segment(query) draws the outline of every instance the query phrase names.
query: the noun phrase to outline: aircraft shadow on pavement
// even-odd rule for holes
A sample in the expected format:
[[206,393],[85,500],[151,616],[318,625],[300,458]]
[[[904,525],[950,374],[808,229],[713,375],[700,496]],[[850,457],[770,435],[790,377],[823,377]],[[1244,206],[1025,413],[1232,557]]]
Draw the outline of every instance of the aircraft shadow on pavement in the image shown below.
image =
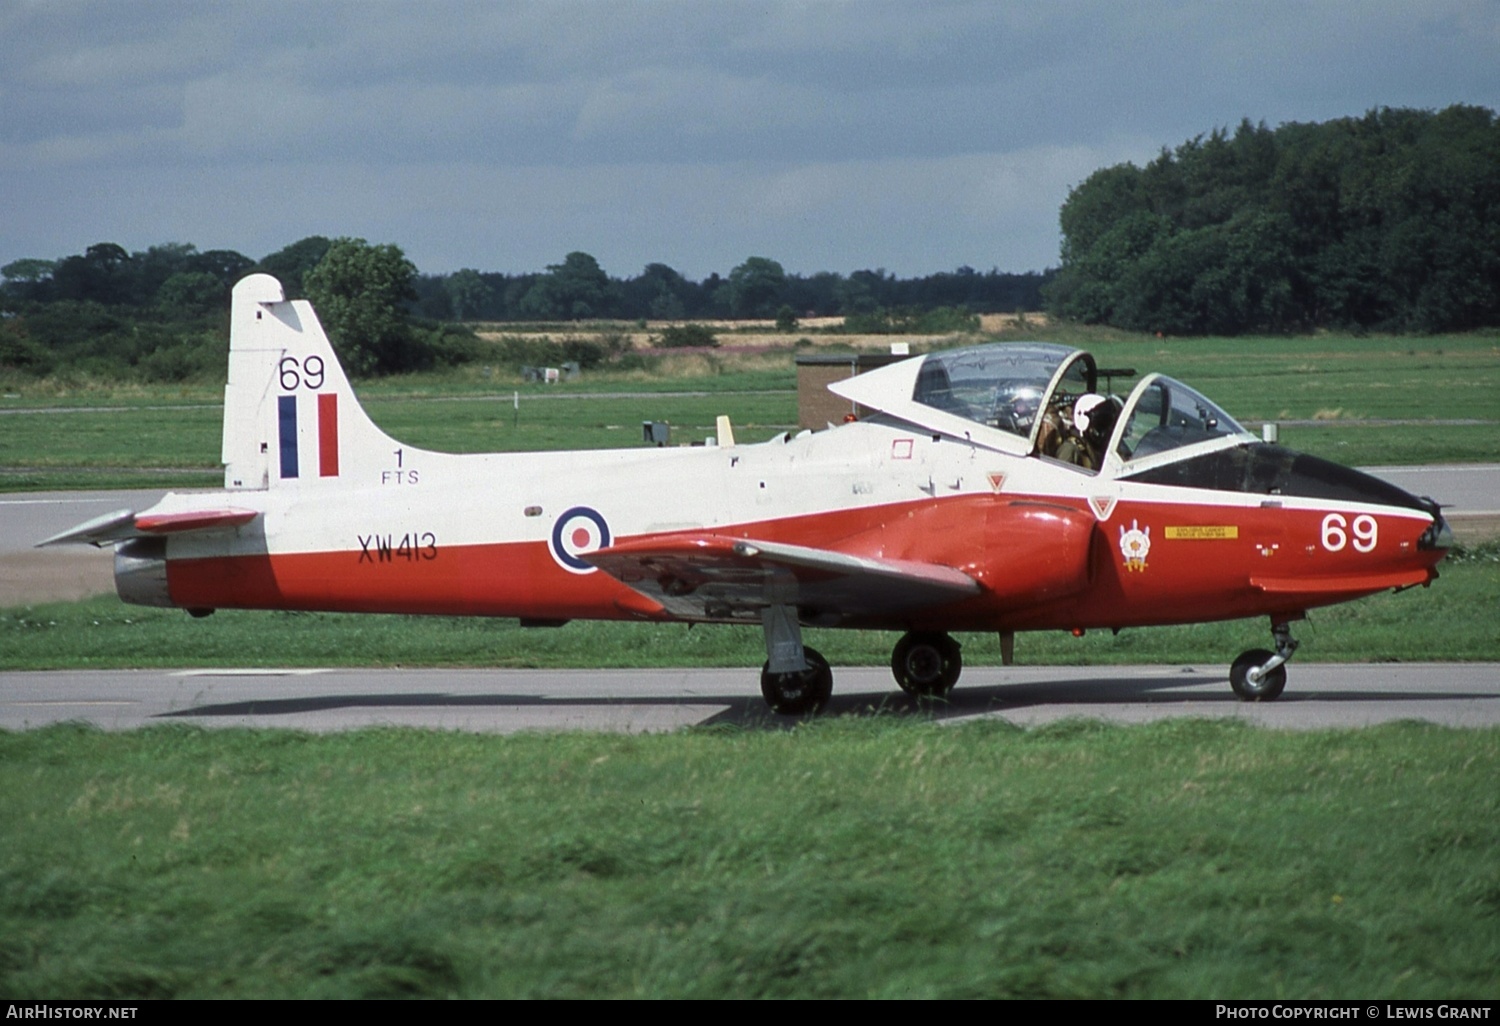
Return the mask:
[[[1079,716],[1088,716],[1091,709],[1109,706],[1178,705],[1185,711],[1219,710],[1244,704],[1231,690],[1227,680],[1216,677],[1163,676],[1121,679],[1098,677],[959,688],[945,699],[921,701],[900,694],[835,695],[824,714],[856,714],[877,709],[888,712],[924,711],[938,718],[954,718],[1046,706],[1073,706]],[[1481,694],[1469,691],[1444,692],[1429,690],[1350,691],[1308,688],[1285,691],[1273,704],[1282,707],[1313,703],[1329,705],[1500,699],[1500,693]]]
[[[465,694],[442,692],[336,694],[274,699],[255,699],[197,706],[159,714],[161,718],[281,716],[357,708],[556,708],[614,706],[652,706],[659,707],[721,705],[756,713],[747,720],[794,724],[798,717],[777,717],[767,712],[759,695],[729,696],[636,695],[626,696],[571,695],[559,696],[520,692]],[[1154,691],[1204,685],[1203,681],[1171,677],[1154,678],[1075,680],[962,688],[939,700],[915,699],[896,690],[835,694],[822,715],[867,715],[879,713],[904,713],[967,715],[978,711],[1062,702],[1088,704],[1175,700],[1153,697]],[[709,722],[723,722],[719,716]]]
[[[894,690],[835,693],[822,716],[913,716],[941,720],[1017,711],[1039,706],[1072,706],[1081,717],[1098,707],[1179,704],[1185,709],[1217,709],[1240,704],[1223,679],[1184,672],[1161,676],[1117,678],[1101,667],[1097,676],[961,687],[942,699],[921,701]],[[644,707],[719,706],[723,709],[703,719],[698,725],[772,729],[793,727],[805,718],[771,715],[758,695],[728,696],[638,695],[626,696],[572,695],[556,696],[519,692],[476,694],[427,692],[318,695],[276,699],[259,699],[203,705],[159,714],[160,719],[243,717],[279,718],[335,710],[370,709],[493,709],[561,710],[606,707]],[[1307,691],[1289,691],[1278,700],[1279,705],[1309,702],[1397,702],[1500,697],[1469,692],[1441,694],[1430,691],[1368,692]]]

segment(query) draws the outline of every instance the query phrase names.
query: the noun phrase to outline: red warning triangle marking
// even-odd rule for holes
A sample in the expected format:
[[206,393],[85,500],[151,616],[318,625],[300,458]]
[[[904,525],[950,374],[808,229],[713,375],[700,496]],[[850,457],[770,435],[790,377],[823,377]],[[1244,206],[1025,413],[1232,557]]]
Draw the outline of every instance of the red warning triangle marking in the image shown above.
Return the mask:
[[1100,520],[1107,520],[1111,513],[1116,502],[1116,497],[1110,496],[1092,496],[1089,501]]
[[997,493],[1001,491],[1006,479],[1006,474],[998,472],[992,472],[987,474],[988,479],[993,491]]

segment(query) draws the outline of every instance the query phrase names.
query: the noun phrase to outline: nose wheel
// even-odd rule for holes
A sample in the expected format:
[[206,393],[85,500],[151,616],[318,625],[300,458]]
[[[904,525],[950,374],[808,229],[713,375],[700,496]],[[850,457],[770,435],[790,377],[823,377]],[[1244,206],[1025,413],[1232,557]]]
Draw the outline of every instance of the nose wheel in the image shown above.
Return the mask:
[[903,636],[894,648],[892,659],[892,673],[903,691],[915,697],[942,697],[949,693],[959,678],[962,669],[961,646],[949,634],[938,632],[909,632]]
[[1279,697],[1285,688],[1287,676],[1285,665],[1300,644],[1291,637],[1288,623],[1273,624],[1272,632],[1276,648],[1275,653],[1262,649],[1254,649],[1243,652],[1230,667],[1230,684],[1236,695],[1243,701],[1272,701]]

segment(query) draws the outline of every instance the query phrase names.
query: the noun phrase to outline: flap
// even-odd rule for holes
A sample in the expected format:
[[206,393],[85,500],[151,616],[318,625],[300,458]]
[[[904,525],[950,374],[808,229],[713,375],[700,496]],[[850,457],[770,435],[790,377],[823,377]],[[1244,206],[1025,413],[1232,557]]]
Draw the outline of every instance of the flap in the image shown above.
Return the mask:
[[804,619],[829,624],[849,619],[912,610],[960,600],[980,591],[977,581],[952,567],[911,561],[880,559],[790,544],[710,535],[678,535],[633,539],[580,557],[637,591],[657,601],[673,614],[688,619],[728,620],[758,618],[761,610],[772,604],[797,605]]

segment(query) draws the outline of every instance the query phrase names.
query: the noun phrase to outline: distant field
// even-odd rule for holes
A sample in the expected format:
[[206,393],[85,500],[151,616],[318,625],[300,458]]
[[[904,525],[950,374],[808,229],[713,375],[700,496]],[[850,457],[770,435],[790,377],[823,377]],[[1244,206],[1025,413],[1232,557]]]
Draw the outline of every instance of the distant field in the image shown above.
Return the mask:
[[[1161,339],[1122,336],[1118,332],[1032,327],[1029,332],[1090,348],[1103,366],[1165,371],[1195,386],[1243,421],[1293,421],[1282,430],[1284,443],[1349,465],[1482,461],[1500,459],[1500,336],[1480,334],[1423,338]],[[659,373],[587,374],[582,380],[552,386],[526,385],[482,364],[454,372],[362,382],[356,388],[376,422],[404,443],[458,452],[638,446],[642,420],[669,420],[677,443],[699,441],[712,432],[716,415],[728,413],[742,442],[760,440],[796,424],[794,349],[774,354],[683,354],[664,361]],[[82,487],[204,486],[219,483],[220,387],[72,385],[44,382],[0,399],[0,490]],[[819,345],[837,344],[839,336],[819,336]]]

